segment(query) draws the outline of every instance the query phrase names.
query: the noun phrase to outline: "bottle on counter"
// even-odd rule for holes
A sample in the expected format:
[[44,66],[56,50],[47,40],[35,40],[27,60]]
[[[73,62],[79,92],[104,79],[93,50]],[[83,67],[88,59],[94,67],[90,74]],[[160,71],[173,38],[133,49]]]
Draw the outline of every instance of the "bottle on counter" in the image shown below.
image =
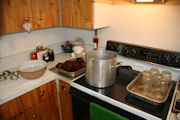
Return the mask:
[[48,49],[48,51],[49,61],[54,61],[54,53],[52,49]]
[[34,52],[34,51],[30,53],[30,59],[33,60],[37,60],[38,59],[37,56],[37,52]]
[[49,61],[49,58],[48,53],[44,53],[43,56],[43,60],[47,62]]
[[98,48],[98,44],[99,40],[97,36],[97,30],[95,30],[95,37],[93,38],[94,46],[94,50],[97,50]]
[[36,50],[37,54],[37,59],[39,60],[43,60],[43,54],[46,53],[47,53],[47,49],[44,49],[43,46],[37,46]]

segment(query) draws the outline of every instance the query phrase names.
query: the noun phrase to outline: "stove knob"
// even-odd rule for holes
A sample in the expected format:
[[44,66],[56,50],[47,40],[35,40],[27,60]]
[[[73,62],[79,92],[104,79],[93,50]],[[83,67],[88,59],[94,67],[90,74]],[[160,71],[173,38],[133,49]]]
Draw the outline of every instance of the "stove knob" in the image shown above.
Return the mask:
[[164,54],[162,57],[162,64],[167,65],[169,65],[170,57],[168,54]]
[[135,49],[131,49],[130,54],[131,56],[135,56],[136,54],[136,50]]
[[129,50],[126,46],[123,51],[123,55],[126,56],[130,55],[129,54]]

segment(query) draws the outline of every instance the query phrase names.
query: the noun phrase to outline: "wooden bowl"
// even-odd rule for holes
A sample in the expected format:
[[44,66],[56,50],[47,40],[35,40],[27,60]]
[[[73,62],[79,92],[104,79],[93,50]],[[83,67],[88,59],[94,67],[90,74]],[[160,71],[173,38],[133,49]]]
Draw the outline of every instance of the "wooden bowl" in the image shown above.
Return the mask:
[[45,61],[33,60],[29,61],[28,61],[23,64],[18,68],[19,72],[23,78],[28,79],[36,79],[42,76],[45,72],[47,67],[45,66],[47,65]]

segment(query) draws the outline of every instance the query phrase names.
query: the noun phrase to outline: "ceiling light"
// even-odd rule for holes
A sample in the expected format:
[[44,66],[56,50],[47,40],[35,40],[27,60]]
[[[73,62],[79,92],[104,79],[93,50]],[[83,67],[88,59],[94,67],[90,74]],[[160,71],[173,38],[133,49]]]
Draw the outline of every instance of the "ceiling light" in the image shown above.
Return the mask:
[[159,3],[164,4],[165,2],[165,0],[132,0],[133,3],[154,3],[152,4],[156,3]]
[[154,2],[154,0],[136,0],[136,2]]

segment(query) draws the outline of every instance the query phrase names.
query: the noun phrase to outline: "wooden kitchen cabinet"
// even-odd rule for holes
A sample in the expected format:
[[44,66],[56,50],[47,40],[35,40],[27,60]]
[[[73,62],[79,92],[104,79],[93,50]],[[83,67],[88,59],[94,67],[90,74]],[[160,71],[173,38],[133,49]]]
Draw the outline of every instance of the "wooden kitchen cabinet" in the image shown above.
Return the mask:
[[111,4],[111,0],[61,0],[61,21],[62,26],[75,27],[79,28],[96,29],[108,26],[109,16]]
[[1,0],[0,5],[0,24],[1,22],[0,29],[0,35],[12,32],[24,31],[23,27],[23,23],[27,22],[31,22],[32,24],[32,29],[36,29],[45,28],[49,27],[60,26],[59,4],[59,0]]
[[60,102],[61,106],[62,120],[73,120],[72,107],[71,94],[68,93],[70,86],[70,85],[60,80]]
[[56,81],[54,80],[44,85],[21,96],[21,99],[24,107],[26,119],[29,120],[35,120],[33,119],[42,120],[58,120],[60,119],[59,114],[59,110],[57,94]]
[[32,19],[31,0],[1,0],[0,3],[0,35],[3,34],[12,32],[23,31],[23,27],[22,26],[25,21],[24,20],[25,18],[29,18],[29,20],[32,24],[33,20]]
[[40,87],[33,90],[21,96],[21,101],[22,99],[23,106],[25,110],[40,102],[41,101],[45,100],[46,98],[53,95],[53,94],[57,94],[56,81],[54,81],[56,80],[52,81],[42,86],[40,86]]
[[57,94],[58,96],[56,85],[56,81],[54,80],[31,91],[6,103],[1,105],[0,108],[0,120],[35,120],[33,119],[42,120],[60,120],[59,111],[58,101]]
[[43,101],[37,104],[29,109],[26,110],[25,113],[27,120],[35,120],[33,119],[37,120],[35,119],[40,120],[57,120],[61,119],[59,117],[59,111],[57,98],[57,94],[52,96],[51,96],[46,99]]
[[33,29],[45,28],[49,27],[60,26],[60,22],[59,7],[59,0],[31,0],[32,2],[32,12],[34,24],[33,25]]
[[25,115],[24,113],[21,113],[12,118],[9,120],[26,120]]
[[0,120],[7,120],[11,119],[14,120],[18,120],[19,117],[20,119],[21,115],[17,115],[23,112],[23,105],[22,105],[20,97],[19,97],[17,98],[16,98],[8,102],[1,105],[0,108]]

